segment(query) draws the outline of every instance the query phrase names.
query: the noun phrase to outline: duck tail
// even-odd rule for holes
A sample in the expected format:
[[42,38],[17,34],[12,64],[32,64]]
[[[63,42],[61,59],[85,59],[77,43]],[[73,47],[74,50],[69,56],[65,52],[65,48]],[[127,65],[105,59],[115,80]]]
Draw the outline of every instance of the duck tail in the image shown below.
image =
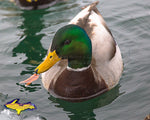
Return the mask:
[[83,7],[81,8],[84,9],[88,7],[89,5],[90,7],[89,11],[94,10],[92,9],[96,8],[96,6],[99,2],[100,1],[96,1],[91,4]]

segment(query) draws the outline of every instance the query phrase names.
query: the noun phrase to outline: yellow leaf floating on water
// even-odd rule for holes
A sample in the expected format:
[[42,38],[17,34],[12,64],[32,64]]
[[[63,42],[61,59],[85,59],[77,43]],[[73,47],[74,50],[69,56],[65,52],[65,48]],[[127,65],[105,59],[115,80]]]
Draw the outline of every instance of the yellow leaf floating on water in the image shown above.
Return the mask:
[[20,102],[19,104],[19,99],[15,99],[11,101],[4,105],[5,107],[11,109],[16,110],[18,115],[20,115],[21,112],[25,110],[31,110],[36,109],[36,106],[30,102],[21,104]]

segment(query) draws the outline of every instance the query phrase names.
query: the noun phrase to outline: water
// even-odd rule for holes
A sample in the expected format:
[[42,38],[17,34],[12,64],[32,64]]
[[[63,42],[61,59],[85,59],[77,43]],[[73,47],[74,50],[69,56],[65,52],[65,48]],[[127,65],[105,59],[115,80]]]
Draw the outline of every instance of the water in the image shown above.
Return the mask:
[[[7,0],[0,0],[0,73],[0,120],[73,120],[143,120],[146,115],[150,113],[150,95],[149,97],[150,85],[150,46],[149,42],[150,34],[150,0],[112,0],[114,1],[106,0],[101,0],[99,5],[97,6],[107,23],[120,47],[123,56],[124,64],[124,71],[119,83],[115,88],[99,97],[80,103],[70,103],[62,100],[56,99],[53,97],[44,89],[40,80],[36,81],[32,85],[28,87],[18,84],[21,81],[27,78],[32,74],[34,69],[44,58],[55,32],[61,27],[65,25],[79,12],[81,7],[91,3],[93,0],[69,0],[46,9],[33,11],[27,11],[21,10],[16,6]],[[30,102],[34,103],[37,107],[37,109],[33,111],[25,111],[19,116],[17,116],[15,111],[5,109],[3,105],[16,98],[19,98],[21,103]]]

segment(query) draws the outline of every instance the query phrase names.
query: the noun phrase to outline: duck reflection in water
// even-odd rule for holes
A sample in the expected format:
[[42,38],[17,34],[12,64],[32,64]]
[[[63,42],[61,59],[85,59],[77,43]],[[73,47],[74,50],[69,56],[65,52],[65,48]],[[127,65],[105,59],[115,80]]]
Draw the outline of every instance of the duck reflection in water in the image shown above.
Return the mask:
[[82,102],[75,103],[69,102],[56,98],[55,98],[52,96],[49,97],[49,101],[50,99],[53,103],[57,103],[57,105],[54,105],[59,108],[63,108],[64,112],[65,110],[67,114],[70,119],[71,120],[96,120],[96,114],[94,112],[95,109],[105,106],[113,102],[116,98],[122,94],[124,93],[119,93],[119,91],[120,85],[117,85],[116,87],[109,91],[105,93],[98,97],[94,98],[93,99]]
[[[35,65],[39,64],[45,56],[46,52],[46,51],[43,47],[40,41],[45,35],[46,34],[40,33],[43,28],[45,27],[43,23],[43,15],[47,13],[45,9],[42,10],[32,11],[22,11],[24,12],[20,15],[22,16],[24,20],[20,26],[18,27],[23,33],[20,37],[21,42],[13,49],[13,57],[16,57],[17,55],[17,53],[24,53],[27,58],[27,59],[22,62],[22,64],[26,64]],[[34,68],[26,68],[30,71],[22,71],[21,75],[24,74],[28,73],[32,73],[32,72]]]

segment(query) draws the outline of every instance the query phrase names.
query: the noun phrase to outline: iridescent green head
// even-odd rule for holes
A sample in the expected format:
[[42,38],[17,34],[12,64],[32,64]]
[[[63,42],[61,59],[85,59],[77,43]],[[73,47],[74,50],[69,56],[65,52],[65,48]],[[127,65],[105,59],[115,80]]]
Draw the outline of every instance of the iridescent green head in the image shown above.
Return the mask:
[[56,63],[60,60],[63,59],[68,59],[68,66],[74,69],[80,68],[87,67],[91,64],[92,54],[92,48],[91,41],[84,29],[76,25],[68,25],[63,27],[57,31],[52,42],[51,51],[46,58],[35,70],[36,73],[39,74],[48,70],[49,69]]
[[91,62],[92,54],[92,48],[91,41],[84,29],[76,25],[67,25],[58,30],[55,35],[52,43],[51,50],[52,51],[56,50],[57,55],[61,58],[64,59],[68,59],[68,66],[72,68],[80,68],[89,66]]

